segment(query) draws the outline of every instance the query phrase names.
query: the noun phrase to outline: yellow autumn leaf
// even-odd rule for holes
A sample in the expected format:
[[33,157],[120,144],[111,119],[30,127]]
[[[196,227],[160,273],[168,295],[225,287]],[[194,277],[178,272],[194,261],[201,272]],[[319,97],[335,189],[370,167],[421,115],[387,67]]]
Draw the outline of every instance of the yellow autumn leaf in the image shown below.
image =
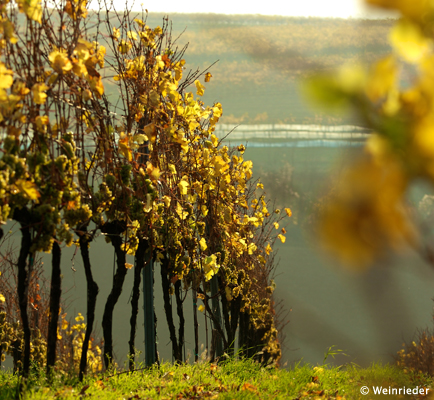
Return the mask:
[[282,243],[285,243],[286,239],[286,237],[281,234],[279,234],[278,237]]
[[269,243],[267,243],[267,245],[265,249],[266,254],[269,255],[271,255],[269,254],[273,251]]
[[171,198],[169,196],[165,195],[162,199],[164,203],[167,208],[169,207],[171,202]]
[[6,301],[5,297],[1,294],[0,295],[0,302],[5,302]]
[[115,27],[113,27],[113,32],[112,37],[116,40],[118,40],[120,38],[121,34],[119,29]]
[[104,88],[101,76],[97,76],[91,77],[93,76],[88,75],[87,78],[91,88],[97,96],[99,99],[104,93]]
[[208,281],[217,273],[220,267],[217,263],[217,258],[215,254],[211,254],[213,255],[206,257],[203,264],[203,268],[205,273],[205,280]]
[[160,96],[157,91],[153,90],[151,90],[149,94],[149,98],[151,105],[155,107],[159,105],[160,101]]
[[77,317],[75,317],[75,321],[77,322],[84,321],[84,318],[82,314],[80,312],[79,314],[78,312]]
[[49,61],[51,62],[51,66],[57,73],[62,74],[62,73],[70,71],[73,67],[73,66],[67,55],[66,50],[62,49],[57,49],[50,53],[48,57]]
[[125,263],[125,268],[128,269],[132,269],[133,268],[133,264],[129,263]]
[[213,75],[209,72],[208,71],[205,75],[205,82],[209,82],[212,76]]
[[152,195],[149,193],[147,193],[146,198],[146,204],[143,208],[144,212],[148,213],[149,212],[152,210],[153,206],[153,202]]
[[36,185],[34,182],[28,181],[21,179],[20,179],[15,182],[15,184],[22,194],[23,194],[31,200],[37,201],[40,196],[40,194]]
[[275,222],[273,224],[276,230],[279,229],[279,223]]
[[205,251],[206,250],[208,246],[207,246],[205,238],[201,238],[201,240],[199,242],[200,247],[202,251]]
[[132,31],[128,31],[127,34],[128,38],[129,38],[135,41],[138,39],[138,36],[136,32]]
[[292,216],[292,212],[290,208],[285,208],[285,211],[288,217],[291,217]]
[[204,95],[204,91],[205,87],[201,84],[199,80],[195,80],[194,84],[195,84],[197,90],[197,94],[198,96],[202,96]]
[[176,210],[177,213],[181,220],[183,220],[187,218],[188,214],[188,212],[183,209],[180,203],[177,203]]
[[133,141],[139,144],[139,145],[143,144],[147,141],[149,140],[147,136],[143,134],[135,134],[133,137]]
[[157,133],[155,123],[150,123],[144,127],[143,131],[147,138],[149,138],[152,144],[155,143],[157,135]]
[[5,64],[0,62],[0,89],[7,89],[11,87],[13,83],[13,71],[6,68]]
[[180,191],[181,195],[186,195],[188,191],[188,188],[189,184],[186,180],[182,180],[178,183],[178,187]]
[[159,179],[161,173],[159,167],[154,167],[151,162],[147,162],[146,172],[153,181],[155,181]]
[[122,54],[126,54],[132,47],[132,46],[131,42],[127,41],[126,41],[123,39],[122,39],[119,44],[118,47],[119,52]]
[[43,13],[42,8],[40,1],[41,0],[18,0],[17,3],[18,3],[18,7],[20,12],[25,13],[28,18],[37,22],[42,25],[42,17]]
[[256,244],[252,243],[251,243],[247,246],[248,254],[251,255],[257,250],[257,248]]
[[32,89],[33,99],[36,104],[41,104],[41,105],[45,103],[47,96],[48,95],[44,92],[50,88],[43,83],[38,83],[33,85]]
[[200,312],[204,312],[205,308],[203,305],[199,305],[198,308],[198,309]]
[[67,321],[63,319],[62,321],[61,328],[62,330],[66,330],[68,326],[68,322]]
[[118,142],[120,152],[124,157],[128,159],[128,161],[132,161],[132,151],[129,144],[129,138],[126,134],[122,132],[120,136],[119,143]]

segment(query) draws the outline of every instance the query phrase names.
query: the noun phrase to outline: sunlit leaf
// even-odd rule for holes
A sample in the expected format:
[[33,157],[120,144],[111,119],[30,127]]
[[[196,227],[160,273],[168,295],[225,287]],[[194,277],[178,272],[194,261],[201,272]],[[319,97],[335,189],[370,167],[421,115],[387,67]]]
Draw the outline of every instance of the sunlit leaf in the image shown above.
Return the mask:
[[271,255],[269,254],[273,251],[272,248],[268,242],[267,245],[265,249],[266,254],[269,255]]
[[199,242],[200,247],[202,251],[205,251],[206,250],[208,246],[207,246],[205,238],[201,238],[201,240]]
[[72,63],[71,63],[65,50],[64,49],[61,49],[57,50],[53,50],[48,57],[49,60],[53,69],[60,74],[70,71],[73,67]]
[[204,91],[205,87],[201,84],[199,80],[195,80],[194,84],[195,84],[197,90],[197,94],[198,96],[202,96],[204,95]]
[[178,183],[178,187],[180,191],[181,196],[182,195],[186,195],[188,191],[188,188],[189,184],[186,180],[182,180]]
[[20,179],[15,182],[16,187],[17,186],[21,193],[25,194],[25,196],[31,200],[37,201],[40,196],[37,185],[33,182],[21,179]]

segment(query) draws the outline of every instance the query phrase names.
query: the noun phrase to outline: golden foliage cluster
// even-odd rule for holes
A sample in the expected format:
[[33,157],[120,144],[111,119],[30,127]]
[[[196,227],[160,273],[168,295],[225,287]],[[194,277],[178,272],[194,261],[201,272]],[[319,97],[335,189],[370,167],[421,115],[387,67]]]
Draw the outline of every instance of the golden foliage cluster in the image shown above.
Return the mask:
[[[135,255],[141,241],[149,244],[148,255],[165,265],[170,283],[166,292],[183,291],[193,290],[204,304],[206,313],[213,315],[209,305],[211,279],[220,286],[219,297],[228,318],[237,319],[240,312],[247,316],[247,328],[254,331],[266,359],[279,359],[280,349],[274,324],[272,294],[274,287],[268,276],[273,262],[272,246],[276,238],[285,243],[285,228],[279,228],[280,220],[291,213],[272,210],[262,191],[258,193],[252,177],[252,162],[244,159],[244,146],[233,149],[221,145],[213,131],[223,112],[220,102],[207,107],[201,99],[212,76],[208,71],[185,73],[184,50],[174,48],[166,19],[161,27],[150,28],[146,23],[146,17],[131,19],[128,11],[115,25],[110,17],[105,22],[109,35],[95,35],[88,30],[86,1],[77,0],[50,4],[54,10],[36,1],[0,8],[3,25],[0,54],[0,128],[2,153],[0,159],[0,217],[2,224],[12,219],[20,223],[24,233],[31,232],[31,244],[24,255],[31,258],[38,251],[50,252],[60,244],[80,246],[89,225],[105,234],[107,242],[120,243],[116,256]],[[221,335],[226,347],[233,346],[232,333],[238,326],[226,322],[227,338],[220,325]],[[116,283],[119,296],[126,270],[132,268],[131,264],[122,262]],[[117,88],[119,97],[114,101],[105,94],[105,80]],[[25,28],[15,26],[17,12],[26,13]],[[111,341],[105,342],[105,361],[111,363]],[[62,22],[58,29],[53,27],[53,14],[59,15]]]

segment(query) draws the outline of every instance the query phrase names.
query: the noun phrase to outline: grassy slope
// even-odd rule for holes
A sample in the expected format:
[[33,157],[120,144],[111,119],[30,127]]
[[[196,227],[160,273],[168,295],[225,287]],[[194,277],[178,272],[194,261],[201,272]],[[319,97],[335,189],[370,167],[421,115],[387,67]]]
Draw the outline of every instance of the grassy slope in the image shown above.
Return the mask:
[[[132,374],[125,373],[105,378],[92,378],[83,383],[52,384],[51,388],[35,381],[25,394],[24,399],[70,399],[77,398],[79,394],[93,398],[106,399],[191,399],[208,398],[231,399],[254,399],[258,398],[289,399],[316,398],[321,399],[369,399],[382,398],[386,396],[360,396],[360,387],[378,385],[385,387],[402,387],[413,388],[431,384],[430,380],[423,376],[411,375],[390,366],[374,365],[367,369],[361,369],[351,365],[343,368],[301,366],[299,365],[290,370],[280,370],[272,368],[263,368],[249,361],[236,361],[225,363],[217,367],[205,363],[175,367],[170,364],[163,364],[159,370],[138,371]],[[0,400],[10,399],[14,397],[17,378],[10,374],[2,373],[0,377]],[[386,398],[397,398],[390,395]]]

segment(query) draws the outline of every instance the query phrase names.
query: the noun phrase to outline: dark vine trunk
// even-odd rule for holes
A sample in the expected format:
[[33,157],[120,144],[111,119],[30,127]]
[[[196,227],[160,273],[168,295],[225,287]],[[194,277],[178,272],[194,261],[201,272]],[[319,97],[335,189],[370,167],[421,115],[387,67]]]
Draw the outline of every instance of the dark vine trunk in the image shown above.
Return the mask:
[[195,362],[197,362],[199,358],[199,353],[198,355],[199,349],[199,335],[198,331],[199,331],[198,327],[199,327],[198,323],[197,314],[197,292],[195,288],[194,287],[194,279],[193,277],[193,287],[192,291],[193,297],[193,307],[194,327],[195,348],[195,352],[194,356]]
[[174,287],[175,289],[175,293],[177,309],[177,314],[179,318],[178,339],[178,345],[179,351],[182,360],[182,354],[184,346],[185,326],[185,320],[183,310],[183,301],[181,297],[181,280],[178,279],[175,283]]
[[145,265],[145,254],[148,247],[148,242],[142,239],[139,239],[139,244],[135,256],[135,262],[134,277],[133,290],[131,304],[132,309],[131,313],[130,324],[129,352],[129,368],[131,371],[134,370],[135,362],[135,338],[137,326],[137,318],[139,307],[140,290],[141,278],[141,273]]
[[163,291],[164,307],[170,335],[170,339],[172,343],[172,355],[176,363],[177,362],[182,362],[182,353],[179,348],[177,339],[175,327],[173,319],[172,306],[170,300],[170,281],[168,277],[168,266],[169,262],[167,258],[164,258],[161,263],[161,267],[162,287]]
[[[229,309],[230,306],[225,294],[224,292],[221,296],[222,310],[224,325],[227,337],[228,345],[229,347],[223,351],[228,353],[228,355],[233,355],[234,351],[234,342],[235,332],[233,331],[233,327],[231,323],[232,314],[230,314]],[[224,286],[220,277],[218,277],[218,283],[220,287],[224,287]]]
[[119,235],[126,229],[125,224],[118,221],[115,221],[111,223],[106,223],[101,229],[102,232],[110,235],[111,242],[115,250],[117,262],[117,267],[115,275],[113,279],[113,284],[112,289],[107,299],[104,310],[102,323],[104,342],[104,363],[107,370],[112,366],[113,360],[113,314],[115,306],[122,292],[123,285],[127,271],[125,266],[126,258],[125,252],[121,249],[122,239]]
[[222,326],[220,322],[209,305],[209,296],[207,296],[205,292],[199,287],[198,286],[197,291],[197,292],[202,295],[203,295],[204,299],[204,305],[207,313],[211,320],[213,324],[213,329],[214,331],[215,329],[218,334],[219,338],[223,341],[223,348],[228,348],[228,342],[223,330]]
[[61,258],[61,250],[57,241],[54,241],[52,251],[52,270],[50,294],[50,317],[48,329],[47,344],[47,363],[46,367],[48,376],[51,374],[55,364],[56,358],[56,354],[58,327],[58,321],[60,308],[61,288],[61,270],[60,266]]
[[18,270],[18,278],[17,287],[20,312],[24,336],[24,353],[21,373],[25,377],[29,375],[30,361],[31,339],[31,333],[29,324],[29,320],[27,312],[29,275],[27,269],[27,259],[29,255],[32,242],[30,230],[29,226],[30,222],[30,212],[25,208],[15,210],[13,219],[20,223],[22,236],[20,251],[17,264]]
[[92,333],[95,317],[96,302],[99,289],[97,283],[94,281],[91,266],[88,246],[92,239],[87,233],[79,236],[80,249],[84,267],[87,285],[87,323],[84,340],[82,346],[82,350],[79,369],[79,381],[82,382],[87,369],[87,356],[91,334]]

